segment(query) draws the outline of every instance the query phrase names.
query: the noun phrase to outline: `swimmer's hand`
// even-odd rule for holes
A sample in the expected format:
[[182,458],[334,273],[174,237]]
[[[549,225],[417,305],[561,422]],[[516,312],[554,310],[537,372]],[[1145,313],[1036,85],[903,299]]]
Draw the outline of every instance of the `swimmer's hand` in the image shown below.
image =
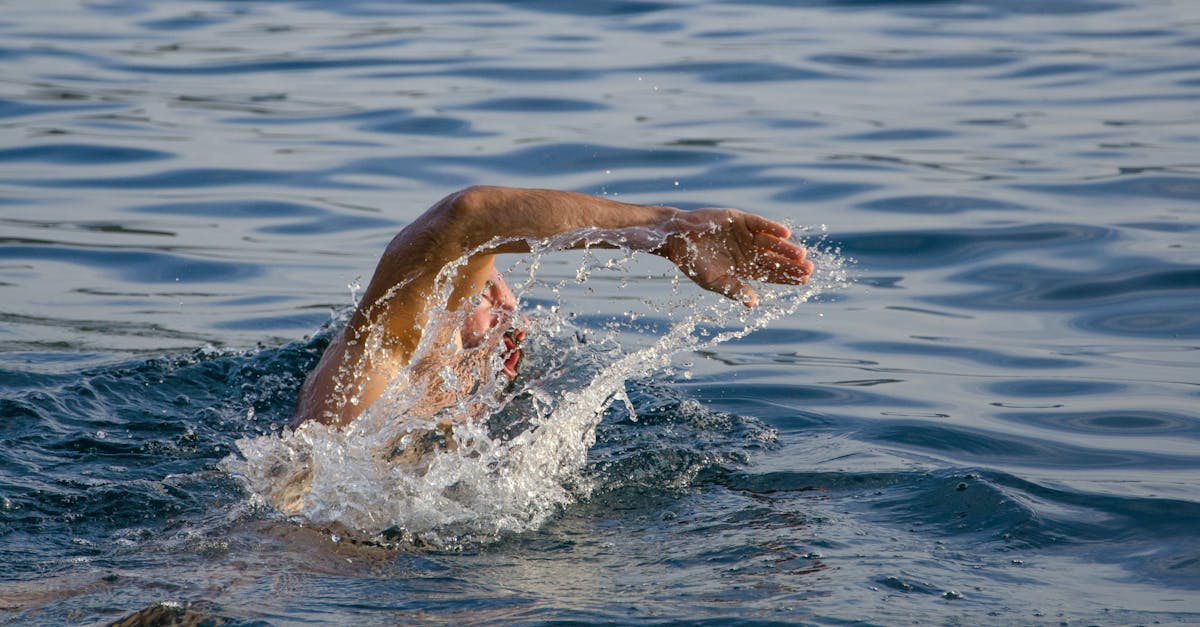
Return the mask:
[[783,225],[760,216],[732,209],[707,208],[680,212],[673,217],[670,229],[673,233],[657,252],[674,263],[699,286],[752,307],[758,303],[758,296],[747,281],[753,280],[779,284],[805,284],[813,270],[813,263],[806,259],[806,249],[787,240],[791,232]]

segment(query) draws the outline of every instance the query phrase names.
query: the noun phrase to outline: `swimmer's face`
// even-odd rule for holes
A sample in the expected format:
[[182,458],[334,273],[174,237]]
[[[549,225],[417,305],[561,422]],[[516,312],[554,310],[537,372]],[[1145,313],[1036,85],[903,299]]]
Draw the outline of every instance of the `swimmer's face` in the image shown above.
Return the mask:
[[475,348],[497,335],[492,331],[498,328],[506,331],[492,342],[503,345],[503,363],[502,372],[510,378],[515,378],[516,370],[521,358],[521,351],[519,346],[525,335],[524,331],[513,327],[520,317],[516,313],[517,301],[515,296],[497,272],[493,269],[487,286],[481,295],[480,301],[466,317],[460,330],[463,348]]

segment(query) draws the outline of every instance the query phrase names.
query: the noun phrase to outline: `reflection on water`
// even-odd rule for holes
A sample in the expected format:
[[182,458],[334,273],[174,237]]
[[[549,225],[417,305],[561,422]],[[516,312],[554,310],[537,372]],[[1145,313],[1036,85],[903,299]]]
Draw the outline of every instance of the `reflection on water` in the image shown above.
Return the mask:
[[[102,623],[162,600],[190,604],[203,614],[267,622],[737,622],[1188,623],[1200,620],[1197,392],[1200,268],[1197,9],[1187,3],[1095,0],[930,2],[613,2],[267,3],[122,0],[89,4],[17,3],[0,20],[0,455],[0,557],[13,566],[0,580],[0,617],[18,623]],[[595,441],[578,473],[593,489],[556,501],[531,528],[450,550],[376,547],[347,529],[284,521],[257,507],[219,464],[243,442],[272,433],[289,417],[296,389],[391,235],[441,196],[474,182],[564,188],[640,202],[744,207],[827,234],[831,252],[854,260],[854,286],[825,294],[751,335],[678,353],[659,370],[622,373],[624,395],[593,420]],[[698,339],[741,326],[717,319],[654,258],[573,283],[580,255],[542,257],[538,280],[572,286],[556,299],[531,287],[524,305],[550,309],[583,337],[609,332],[633,353],[693,315]],[[680,310],[624,314],[669,293]]]

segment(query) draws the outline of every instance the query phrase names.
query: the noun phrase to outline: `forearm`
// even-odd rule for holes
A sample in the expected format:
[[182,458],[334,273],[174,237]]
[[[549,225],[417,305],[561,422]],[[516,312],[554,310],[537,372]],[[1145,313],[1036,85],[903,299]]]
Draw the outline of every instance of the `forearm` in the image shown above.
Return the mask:
[[[595,245],[625,246],[636,249],[653,250],[671,233],[674,221],[683,212],[672,207],[629,204],[580,193],[550,190],[479,186],[466,189],[440,203],[434,210],[453,214],[449,221],[459,232],[459,241],[464,247],[460,254],[485,247],[483,253],[528,252],[530,241],[544,240],[567,234],[579,233],[581,240],[560,242],[564,248],[587,244]],[[496,246],[487,248],[492,241]]]

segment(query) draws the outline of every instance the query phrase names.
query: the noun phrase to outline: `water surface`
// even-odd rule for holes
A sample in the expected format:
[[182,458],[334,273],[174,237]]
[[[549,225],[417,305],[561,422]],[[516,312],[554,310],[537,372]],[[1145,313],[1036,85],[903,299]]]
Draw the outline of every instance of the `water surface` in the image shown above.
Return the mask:
[[[682,623],[1180,624],[1200,621],[1200,211],[1200,10],[1185,2],[707,2],[118,2],[29,2],[6,6],[0,26],[0,552],[0,620],[14,624],[103,624],[160,601],[249,624]],[[799,226],[834,259],[851,261],[852,286],[824,293],[746,337],[677,352],[665,367],[620,373],[622,394],[601,416],[575,484],[528,527],[404,539],[283,519],[260,506],[223,462],[288,418],[296,389],[392,235],[440,197],[475,182],[569,189],[636,202],[744,207]],[[563,290],[526,297],[585,332],[616,328],[627,355],[715,305],[647,257],[573,284],[579,254],[542,257],[539,274]],[[624,315],[670,294],[683,310]]]

